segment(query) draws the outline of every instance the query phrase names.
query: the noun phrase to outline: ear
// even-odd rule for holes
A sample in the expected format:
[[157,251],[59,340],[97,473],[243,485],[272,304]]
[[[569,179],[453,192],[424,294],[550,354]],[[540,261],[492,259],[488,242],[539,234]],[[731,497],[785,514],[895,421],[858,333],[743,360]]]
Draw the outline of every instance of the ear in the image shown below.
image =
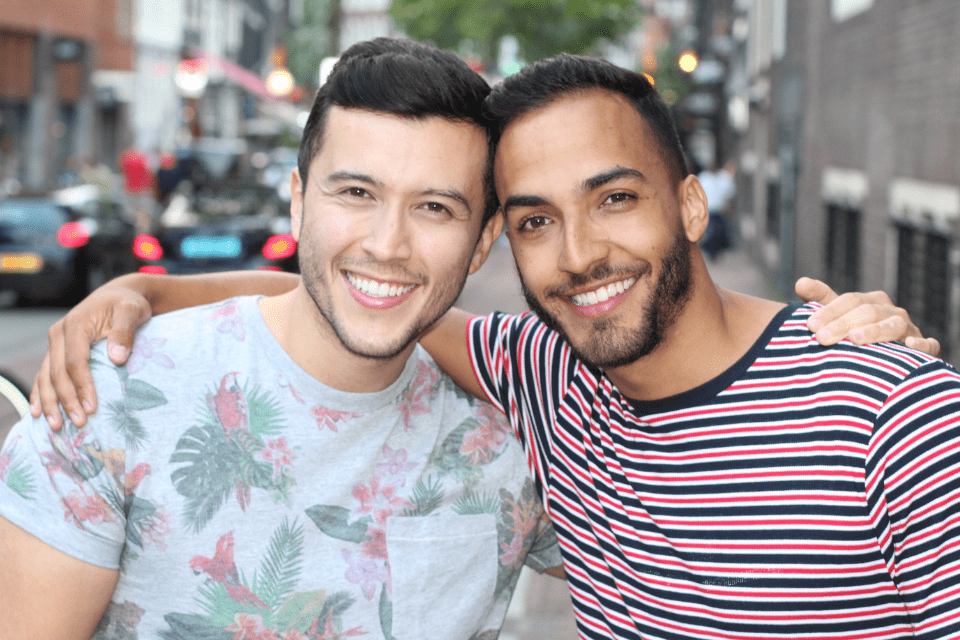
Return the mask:
[[706,195],[697,177],[689,174],[680,184],[678,190],[678,199],[680,206],[681,219],[686,236],[690,242],[698,242],[706,230],[709,222],[709,212]]
[[499,236],[502,230],[503,224],[503,219],[502,214],[498,211],[486,224],[480,236],[471,259],[468,274],[473,274],[483,265],[488,256],[494,242]]
[[290,193],[291,197],[290,204],[291,226],[291,233],[298,244],[300,241],[300,229],[302,224],[303,208],[303,185],[299,173],[299,169],[295,167],[291,172],[290,187]]

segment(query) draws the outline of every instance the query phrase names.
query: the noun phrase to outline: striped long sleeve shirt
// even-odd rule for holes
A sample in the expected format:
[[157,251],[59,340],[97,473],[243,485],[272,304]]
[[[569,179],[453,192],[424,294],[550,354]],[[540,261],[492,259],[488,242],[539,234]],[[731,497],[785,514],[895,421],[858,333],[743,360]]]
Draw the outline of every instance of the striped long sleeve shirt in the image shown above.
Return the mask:
[[581,638],[707,639],[828,638],[834,640],[910,638],[960,638],[960,374],[941,361],[893,343],[859,347],[846,342],[831,348],[822,348],[805,328],[813,306],[785,307],[750,350],[721,376],[682,394],[654,401],[635,401],[622,396],[607,377],[578,360],[564,340],[531,314],[483,316],[472,321],[468,334],[475,373],[491,399],[509,417],[525,447],[527,459],[559,536]]

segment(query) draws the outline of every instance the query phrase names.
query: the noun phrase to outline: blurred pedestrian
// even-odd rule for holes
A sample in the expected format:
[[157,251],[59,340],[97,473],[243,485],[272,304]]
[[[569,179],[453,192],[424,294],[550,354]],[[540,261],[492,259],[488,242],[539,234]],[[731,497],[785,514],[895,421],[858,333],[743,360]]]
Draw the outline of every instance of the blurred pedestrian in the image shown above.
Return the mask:
[[711,260],[716,259],[719,254],[732,246],[732,239],[728,217],[736,191],[732,162],[723,168],[714,161],[709,168],[701,171],[697,176],[706,196],[709,209],[709,225],[699,245]]
[[155,181],[153,172],[150,167],[148,156],[142,151],[133,148],[129,148],[121,153],[118,162],[123,179],[124,189],[128,200],[130,213],[138,233],[152,233],[157,205],[154,195]]

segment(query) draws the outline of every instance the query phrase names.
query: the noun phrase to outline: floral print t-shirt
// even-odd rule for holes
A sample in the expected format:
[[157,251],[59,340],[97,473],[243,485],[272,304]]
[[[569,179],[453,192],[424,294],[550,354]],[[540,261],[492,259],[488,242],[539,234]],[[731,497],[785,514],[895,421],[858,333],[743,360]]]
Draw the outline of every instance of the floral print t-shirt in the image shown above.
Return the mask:
[[81,430],[68,423],[59,433],[28,416],[11,431],[0,454],[0,515],[59,550],[89,563],[120,570],[119,582],[95,638],[266,640],[362,637],[404,640],[496,638],[523,563],[540,570],[561,564],[555,538],[528,473],[521,447],[500,412],[460,391],[419,346],[394,384],[376,393],[347,393],[325,386],[301,370],[275,340],[263,321],[254,296],[158,316],[141,329],[126,367],[116,367],[106,358],[104,342],[95,347],[92,362],[100,409]]

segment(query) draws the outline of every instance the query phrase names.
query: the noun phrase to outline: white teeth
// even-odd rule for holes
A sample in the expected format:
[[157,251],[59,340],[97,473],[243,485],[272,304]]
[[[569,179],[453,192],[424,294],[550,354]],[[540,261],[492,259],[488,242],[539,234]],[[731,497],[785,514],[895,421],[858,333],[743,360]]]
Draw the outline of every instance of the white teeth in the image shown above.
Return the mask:
[[636,282],[636,278],[628,278],[628,279],[611,284],[583,294],[579,294],[571,297],[573,304],[577,306],[590,306],[604,302],[615,296],[620,294],[627,290]]
[[365,294],[370,296],[379,298],[394,297],[404,294],[413,289],[417,285],[399,286],[378,282],[371,280],[360,278],[351,273],[347,273],[347,278],[353,287]]

